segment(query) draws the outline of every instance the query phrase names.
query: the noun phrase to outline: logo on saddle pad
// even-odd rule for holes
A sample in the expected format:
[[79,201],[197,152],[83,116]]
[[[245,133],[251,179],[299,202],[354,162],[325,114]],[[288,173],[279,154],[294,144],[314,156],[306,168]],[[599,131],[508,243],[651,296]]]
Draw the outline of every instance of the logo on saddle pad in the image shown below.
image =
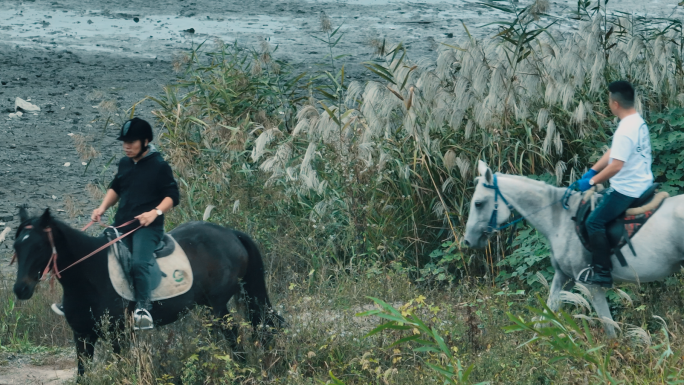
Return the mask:
[[184,272],[180,270],[175,270],[172,275],[174,280],[179,283],[183,281],[184,279]]
[[[162,273],[161,283],[151,292],[151,301],[158,301],[175,297],[183,294],[189,291],[193,284],[193,276],[191,266],[186,254],[174,239],[168,233],[164,242],[173,242],[175,247],[172,253],[164,257],[156,258],[156,261]],[[127,279],[123,268],[116,255],[116,248],[112,247],[109,252],[108,259],[108,264],[110,279],[117,293],[122,297],[128,300],[134,300],[134,296],[132,288]]]

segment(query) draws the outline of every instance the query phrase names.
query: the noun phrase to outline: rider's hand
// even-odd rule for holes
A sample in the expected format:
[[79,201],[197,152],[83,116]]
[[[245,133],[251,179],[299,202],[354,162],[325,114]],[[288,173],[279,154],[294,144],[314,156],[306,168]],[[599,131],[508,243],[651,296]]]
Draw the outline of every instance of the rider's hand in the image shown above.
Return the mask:
[[91,215],[91,220],[95,222],[100,222],[101,218],[101,217],[105,212],[105,210],[101,208],[97,207],[99,208],[94,209]]
[[590,168],[580,179],[585,179],[588,181],[592,178],[598,174],[598,172]]
[[578,186],[579,190],[583,192],[586,191],[592,187],[590,184],[590,178],[585,178],[587,179],[580,179],[578,182]]
[[156,210],[151,210],[153,211],[146,212],[135,217],[139,220],[141,226],[146,227],[150,225],[156,219],[158,215],[157,216]]

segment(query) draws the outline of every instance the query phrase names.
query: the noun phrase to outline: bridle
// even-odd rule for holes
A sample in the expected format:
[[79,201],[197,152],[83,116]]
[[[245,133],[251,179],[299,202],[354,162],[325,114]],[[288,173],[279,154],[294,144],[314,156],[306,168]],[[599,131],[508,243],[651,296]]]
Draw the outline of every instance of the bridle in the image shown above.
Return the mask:
[[[487,229],[484,233],[488,235],[506,228],[513,226],[513,230],[509,239],[509,244],[512,239],[512,237],[515,232],[515,228],[519,222],[526,218],[521,215],[513,218],[502,225],[498,225],[498,201],[499,197],[503,201],[512,213],[515,209],[506,199],[499,187],[496,174],[493,174],[493,179],[492,184],[483,183],[484,187],[494,190],[494,209],[488,223]],[[562,198],[531,213],[534,214],[558,203],[562,202],[563,209],[568,210],[568,201],[574,192],[573,190],[576,185],[577,187],[577,182],[573,182],[566,190]]]
[[523,215],[515,218],[515,217],[510,220],[502,225],[498,225],[498,199],[500,196],[502,200],[512,213],[515,209],[506,199],[499,188],[496,174],[493,174],[493,184],[482,183],[484,187],[494,190],[494,209],[491,216],[487,227],[486,234],[490,234],[494,232],[502,230],[508,227],[518,225],[516,224],[524,219]]
[[[51,227],[44,228],[43,231],[47,233],[48,240],[49,240],[52,252],[51,256],[40,278],[40,281],[45,280],[49,272],[53,278],[55,276],[61,279],[61,273],[80,263],[107,248],[113,244],[126,237],[142,227],[140,224],[138,227],[108,242],[104,245],[66,267],[66,268],[59,270],[57,264],[58,255],[53,236]],[[137,218],[118,226],[114,226],[100,225],[103,227],[116,229],[127,226],[138,220]],[[97,222],[92,221],[82,228],[81,231],[84,231]],[[16,250],[10,263],[11,266],[16,261],[17,257]],[[26,225],[23,229],[33,229],[33,225]]]

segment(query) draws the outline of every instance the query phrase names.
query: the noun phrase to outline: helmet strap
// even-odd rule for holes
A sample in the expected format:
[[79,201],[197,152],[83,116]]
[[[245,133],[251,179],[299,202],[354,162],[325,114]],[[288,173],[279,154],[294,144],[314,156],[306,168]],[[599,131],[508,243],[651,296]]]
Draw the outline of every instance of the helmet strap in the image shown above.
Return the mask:
[[141,148],[139,153],[137,154],[136,158],[141,158],[144,153],[149,149],[149,144],[145,144],[145,140],[147,139],[141,139]]

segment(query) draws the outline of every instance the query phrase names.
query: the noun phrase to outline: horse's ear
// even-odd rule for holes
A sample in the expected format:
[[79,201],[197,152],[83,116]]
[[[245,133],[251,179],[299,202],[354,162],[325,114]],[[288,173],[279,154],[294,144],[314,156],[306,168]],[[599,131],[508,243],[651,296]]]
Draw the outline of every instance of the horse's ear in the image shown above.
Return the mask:
[[47,208],[40,218],[40,227],[45,228],[49,227],[52,221],[51,213],[49,208]]
[[480,160],[478,160],[478,172],[480,176],[485,176],[486,171],[488,170],[488,166],[487,165],[484,161]]
[[485,182],[489,184],[491,184],[493,180],[493,175],[490,169],[487,165],[486,163],[479,159],[478,164],[478,171],[480,175],[481,176],[485,178]]
[[23,223],[29,219],[30,217],[28,212],[24,206],[21,206],[19,210],[19,214],[20,222]]

